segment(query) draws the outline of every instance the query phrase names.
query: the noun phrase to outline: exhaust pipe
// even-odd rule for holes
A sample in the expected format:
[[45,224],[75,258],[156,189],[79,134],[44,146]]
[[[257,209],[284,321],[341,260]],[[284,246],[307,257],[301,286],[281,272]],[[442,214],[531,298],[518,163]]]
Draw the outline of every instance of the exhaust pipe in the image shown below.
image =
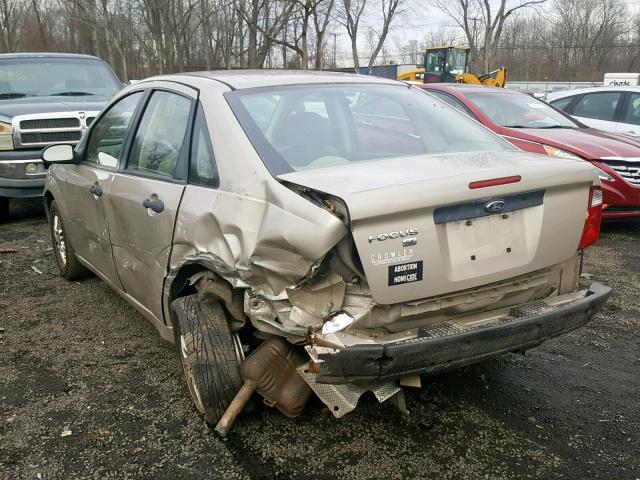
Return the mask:
[[285,415],[289,417],[296,417],[301,413],[311,394],[311,389],[297,372],[296,368],[306,363],[306,358],[281,337],[273,337],[263,343],[240,364],[240,373],[245,382],[214,429],[219,436],[226,437],[237,417],[256,390],[263,397],[266,405],[276,408]]

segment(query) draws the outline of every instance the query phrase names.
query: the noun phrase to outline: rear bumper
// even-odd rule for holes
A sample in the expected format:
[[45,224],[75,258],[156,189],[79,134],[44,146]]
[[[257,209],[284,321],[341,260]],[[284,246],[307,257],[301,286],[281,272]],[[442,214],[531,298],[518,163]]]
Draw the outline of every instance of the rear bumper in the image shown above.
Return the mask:
[[596,314],[611,293],[611,289],[600,284],[593,283],[582,297],[555,307],[542,306],[542,301],[514,307],[509,316],[489,325],[467,329],[457,328],[452,325],[441,325],[422,330],[417,338],[401,342],[382,344],[364,344],[347,347],[334,354],[320,355],[321,367],[316,379],[317,383],[353,383],[392,380],[408,375],[425,374],[461,367],[504,353],[532,348],[551,338],[564,334],[585,324]]

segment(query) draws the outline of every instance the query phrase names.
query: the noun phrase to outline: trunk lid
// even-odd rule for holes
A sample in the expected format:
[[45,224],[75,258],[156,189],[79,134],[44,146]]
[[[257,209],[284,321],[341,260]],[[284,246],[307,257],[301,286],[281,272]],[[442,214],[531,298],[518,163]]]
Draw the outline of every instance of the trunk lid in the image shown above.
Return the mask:
[[[507,151],[406,157],[284,174],[279,179],[340,198],[348,208],[352,233],[373,298],[378,304],[393,304],[444,294],[503,280],[563,262],[574,255],[583,230],[590,188],[597,178],[589,162],[565,160],[521,152]],[[520,175],[521,180],[516,183],[476,189],[469,189],[470,182]]]

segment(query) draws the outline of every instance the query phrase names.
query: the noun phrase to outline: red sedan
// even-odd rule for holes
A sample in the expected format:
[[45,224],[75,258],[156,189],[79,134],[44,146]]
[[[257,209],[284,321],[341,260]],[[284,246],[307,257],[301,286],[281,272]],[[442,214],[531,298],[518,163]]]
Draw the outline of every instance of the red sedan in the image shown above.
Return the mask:
[[582,159],[590,162],[598,169],[604,191],[604,218],[617,219],[640,217],[640,140],[627,136],[609,133],[588,127],[542,101],[528,95],[498,88],[458,84],[429,84],[420,87],[447,103],[471,116],[522,150],[558,157]]

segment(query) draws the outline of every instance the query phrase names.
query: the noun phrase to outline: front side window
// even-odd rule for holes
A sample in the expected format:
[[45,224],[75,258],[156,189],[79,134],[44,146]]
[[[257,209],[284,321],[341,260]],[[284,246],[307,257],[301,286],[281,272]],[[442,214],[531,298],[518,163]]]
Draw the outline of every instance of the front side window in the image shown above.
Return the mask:
[[574,108],[573,114],[577,116],[608,121],[614,121],[616,109],[621,96],[621,92],[601,92],[586,94],[579,100]]
[[636,125],[640,125],[640,93],[631,93],[630,100],[625,113],[624,123],[627,123]]
[[122,149],[125,136],[135,110],[143,95],[143,92],[135,92],[121,99],[116,103],[112,105],[110,109],[96,121],[91,130],[86,149],[85,161],[93,164],[115,168]]
[[550,102],[552,106],[553,106],[558,109],[564,111],[566,111],[569,105],[573,100],[576,96],[569,96],[571,97],[566,97],[556,100]]
[[191,108],[191,100],[177,94],[164,91],[155,91],[150,98],[138,127],[125,169],[134,171],[167,177],[174,177],[181,149],[184,142],[189,120]]
[[579,128],[576,123],[544,102],[526,94],[502,93],[466,93],[464,97],[469,100],[485,115],[494,123],[500,126],[511,128]]
[[[340,84],[336,85],[301,85],[238,90],[224,94],[244,130],[272,174],[276,175],[292,171],[325,168],[357,162],[365,162],[398,157],[460,152],[509,150],[513,147],[472,120],[417,89],[399,85],[369,85]],[[263,98],[276,102],[267,128],[264,128],[264,117],[251,108]]]

